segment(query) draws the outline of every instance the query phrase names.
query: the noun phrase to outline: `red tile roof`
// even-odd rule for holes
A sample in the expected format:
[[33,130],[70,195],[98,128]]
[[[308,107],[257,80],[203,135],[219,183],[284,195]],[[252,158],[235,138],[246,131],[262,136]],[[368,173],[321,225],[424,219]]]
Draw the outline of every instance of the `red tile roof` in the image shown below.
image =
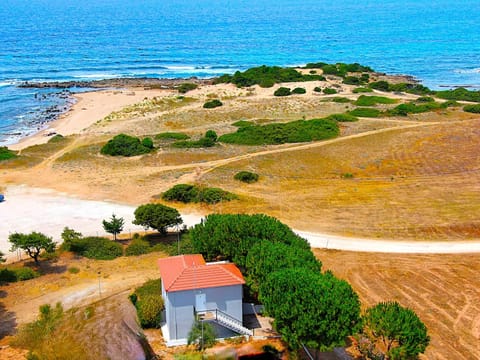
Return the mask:
[[241,273],[235,264],[230,263],[218,264],[206,264],[202,255],[196,254],[194,255],[183,255],[160,259],[158,261],[161,276],[164,287],[167,292],[181,291],[188,290],[244,284],[245,282]]

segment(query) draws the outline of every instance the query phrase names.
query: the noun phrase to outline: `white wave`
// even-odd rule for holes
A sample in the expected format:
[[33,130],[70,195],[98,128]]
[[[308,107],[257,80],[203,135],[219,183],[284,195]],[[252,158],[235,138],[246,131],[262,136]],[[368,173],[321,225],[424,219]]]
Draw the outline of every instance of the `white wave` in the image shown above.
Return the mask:
[[73,78],[80,79],[100,79],[117,78],[122,76],[118,74],[99,73],[96,73],[94,74],[83,74],[73,75]]
[[19,82],[16,80],[7,80],[5,81],[0,81],[0,87],[13,86],[18,84]]
[[471,74],[480,73],[480,68],[476,68],[472,69],[455,69],[454,71],[455,73],[464,74]]

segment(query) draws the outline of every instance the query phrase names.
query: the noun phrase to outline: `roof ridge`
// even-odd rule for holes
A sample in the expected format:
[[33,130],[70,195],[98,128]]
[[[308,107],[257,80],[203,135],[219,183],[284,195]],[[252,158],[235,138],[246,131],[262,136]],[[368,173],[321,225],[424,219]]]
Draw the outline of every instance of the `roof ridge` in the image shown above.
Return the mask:
[[[226,268],[232,263],[228,263],[226,264],[217,264],[223,271],[227,273],[233,277],[237,280],[242,282],[244,279],[239,277],[235,274]],[[232,264],[232,265],[236,266],[233,264]]]
[[[176,255],[181,258],[181,264],[183,268],[181,272],[179,272],[177,277],[170,283],[170,285],[167,290],[173,287],[178,280],[183,274],[186,270],[195,266],[195,265],[191,267],[187,266],[186,259],[187,256],[194,258],[194,254],[184,254],[182,255]],[[193,260],[193,263],[195,263],[195,260]]]

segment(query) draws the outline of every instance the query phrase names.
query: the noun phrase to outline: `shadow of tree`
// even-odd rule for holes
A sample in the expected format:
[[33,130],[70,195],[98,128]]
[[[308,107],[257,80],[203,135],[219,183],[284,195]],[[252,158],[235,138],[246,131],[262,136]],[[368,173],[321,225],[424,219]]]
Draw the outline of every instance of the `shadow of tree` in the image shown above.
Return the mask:
[[[0,339],[2,339],[8,335],[13,335],[17,326],[16,317],[14,312],[8,311],[3,303],[0,303]],[[1,297],[5,297],[6,292],[2,290],[1,293],[2,293]]]

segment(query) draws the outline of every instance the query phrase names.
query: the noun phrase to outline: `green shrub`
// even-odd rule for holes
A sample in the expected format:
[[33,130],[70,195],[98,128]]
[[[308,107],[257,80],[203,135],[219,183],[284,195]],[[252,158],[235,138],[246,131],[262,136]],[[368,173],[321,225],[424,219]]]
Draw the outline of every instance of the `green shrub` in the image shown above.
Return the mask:
[[259,177],[259,175],[255,173],[247,171],[241,171],[236,174],[235,173],[234,179],[237,180],[247,183],[253,183],[258,181]]
[[217,133],[216,132],[212,130],[208,130],[205,134],[205,138],[212,140],[214,142],[216,142],[218,137]]
[[307,69],[321,69],[323,66],[328,65],[327,63],[323,62],[317,62],[315,63],[307,63],[304,68]]
[[237,129],[236,133],[225,134],[219,137],[220,142],[245,145],[269,145],[299,142],[305,142],[321,140],[337,137],[339,133],[337,122],[327,119],[314,119],[312,120],[301,120],[285,123],[279,123],[263,125],[254,125]]
[[389,91],[389,83],[386,81],[377,81],[369,84],[369,86],[372,90],[373,89],[381,91],[385,91],[385,92]]
[[231,75],[223,75],[213,81],[216,83],[232,83],[240,87],[248,87],[257,84],[263,87],[270,87],[277,83],[321,80],[325,80],[324,76],[313,74],[303,74],[292,68],[284,68],[276,66],[270,66],[262,65],[262,66],[251,68],[243,72],[238,71]]
[[179,93],[184,94],[188,92],[189,91],[196,89],[198,86],[197,84],[191,83],[181,83],[177,88],[177,91],[178,89]]
[[286,87],[280,87],[274,92],[274,96],[287,96],[291,95],[291,89]]
[[317,86],[318,87],[316,87],[312,90],[315,92],[320,92],[318,93],[322,92],[322,88]]
[[370,88],[366,87],[358,87],[354,89],[353,88],[353,93],[367,93],[372,92],[374,91]]
[[123,250],[121,245],[110,240],[106,238],[100,237],[84,237],[84,238],[72,240],[70,247],[71,251],[85,257],[93,259],[102,260],[111,260],[123,255]]
[[220,100],[216,99],[215,99],[208,101],[204,103],[203,108],[209,109],[219,107],[223,105],[223,104]]
[[185,140],[190,138],[189,136],[183,133],[177,132],[163,132],[165,133],[160,133],[156,135],[155,134],[155,139],[158,140]]
[[418,113],[422,113],[431,111],[448,107],[448,104],[443,104],[435,102],[431,102],[427,103],[419,104],[418,105],[412,102],[401,104],[390,110],[389,109],[389,114],[395,116],[406,116],[410,113],[414,114]]
[[366,83],[368,83],[370,79],[370,75],[367,73],[363,73],[360,78],[361,82]]
[[358,77],[354,76],[346,76],[343,81],[344,84],[351,85],[359,85],[365,82]]
[[29,280],[40,276],[40,274],[32,269],[27,267],[22,267],[20,268],[15,268],[11,269],[5,268],[0,269],[0,283],[4,283],[22,281]]
[[105,155],[118,156],[125,156],[127,157],[140,155],[145,154],[151,152],[152,149],[143,145],[139,139],[125,134],[119,134],[112,139],[107,142],[101,149],[101,153]]
[[126,256],[136,256],[148,253],[150,250],[150,244],[146,241],[142,239],[138,239],[132,240],[132,241],[128,246],[125,251]]
[[351,100],[347,98],[343,97],[335,97],[328,99],[333,102],[340,103],[349,103]]
[[217,135],[216,132],[212,130],[208,130],[205,135],[205,136],[196,141],[178,141],[172,144],[173,147],[180,148],[204,148],[216,146],[215,145],[217,139]]
[[162,313],[164,308],[164,304],[161,292],[161,279],[149,280],[140,287],[136,289],[134,293],[130,295],[130,299],[136,308],[138,317],[142,328],[159,328],[163,319],[162,318]]
[[223,201],[229,201],[237,198],[235,195],[224,190],[218,188],[200,187],[194,185],[186,184],[177,184],[162,194],[162,199],[169,201],[179,201],[184,203],[199,202],[210,204],[214,204]]
[[337,90],[336,90],[332,88],[324,88],[323,91],[323,93],[328,95],[333,94],[337,94]]
[[306,93],[306,89],[305,88],[297,87],[298,88],[294,88],[291,93],[294,94],[304,94]]
[[69,267],[68,270],[68,272],[72,274],[76,274],[80,272],[80,269],[76,267]]
[[141,143],[143,146],[149,149],[153,149],[154,147],[152,139],[148,137],[147,137],[143,139]]
[[480,104],[475,104],[477,105],[465,105],[463,108],[463,109],[465,112],[476,113],[480,113]]
[[365,117],[374,118],[378,117],[381,113],[381,111],[377,109],[371,108],[357,108],[353,110],[348,112],[348,114],[358,117]]
[[254,125],[254,123],[250,121],[244,120],[240,120],[233,123],[232,122],[232,126],[238,127],[242,127]]
[[353,179],[354,177],[355,176],[351,173],[343,173],[342,175],[341,173],[341,178],[344,179]]
[[452,90],[438,91],[435,93],[437,97],[448,100],[467,101],[476,102],[480,102],[480,91],[471,91],[462,87]]
[[0,161],[5,160],[13,159],[13,158],[17,157],[16,152],[15,152],[11,150],[6,147],[0,147]]
[[386,97],[378,96],[371,96],[361,95],[354,103],[355,105],[360,106],[374,106],[378,104],[392,104],[398,102],[394,99],[391,99]]
[[331,114],[333,115],[329,115],[326,119],[338,122],[354,122],[358,121],[358,118],[350,114]]
[[424,103],[434,102],[435,101],[432,97],[426,96],[421,96],[423,97],[418,97],[415,101],[419,102]]

